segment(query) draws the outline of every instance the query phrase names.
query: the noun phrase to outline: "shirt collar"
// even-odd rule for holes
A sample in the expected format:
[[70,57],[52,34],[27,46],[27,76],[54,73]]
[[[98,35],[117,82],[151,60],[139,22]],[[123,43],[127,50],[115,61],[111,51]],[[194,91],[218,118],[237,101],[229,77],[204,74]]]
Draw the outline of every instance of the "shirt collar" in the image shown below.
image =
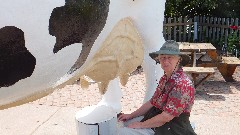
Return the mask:
[[[173,72],[170,78],[169,79],[171,79],[177,77],[183,72],[183,68],[181,66],[177,71]],[[164,75],[164,80],[166,80],[167,79],[167,75],[165,73]]]

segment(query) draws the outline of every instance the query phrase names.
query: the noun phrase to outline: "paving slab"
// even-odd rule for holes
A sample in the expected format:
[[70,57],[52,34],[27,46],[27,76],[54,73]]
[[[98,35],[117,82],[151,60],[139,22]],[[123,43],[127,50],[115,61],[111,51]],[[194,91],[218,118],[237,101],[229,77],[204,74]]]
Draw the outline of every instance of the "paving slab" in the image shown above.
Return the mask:
[[51,116],[51,118],[38,128],[32,135],[68,135],[77,135],[76,125],[75,120],[75,115],[78,110],[79,112],[79,108],[73,107],[60,107],[56,113],[55,111],[55,114]]
[[193,115],[190,117],[190,121],[194,122],[195,126],[195,132],[199,135],[239,135],[240,133],[240,118],[239,116],[231,117],[226,117],[206,115]]
[[65,108],[53,106],[27,104],[26,104],[16,107],[15,107],[0,111],[0,135],[75,135],[76,133],[75,118],[74,120],[75,114],[79,108],[73,107],[65,107]]

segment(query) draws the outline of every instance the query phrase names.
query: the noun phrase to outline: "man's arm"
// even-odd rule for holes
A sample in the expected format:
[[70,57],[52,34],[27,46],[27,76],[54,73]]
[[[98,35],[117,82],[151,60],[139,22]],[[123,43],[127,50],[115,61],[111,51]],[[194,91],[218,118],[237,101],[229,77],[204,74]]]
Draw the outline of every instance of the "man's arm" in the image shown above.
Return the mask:
[[161,112],[163,113],[159,114],[154,117],[143,122],[136,122],[129,125],[128,127],[133,128],[151,128],[158,127],[163,125],[167,122],[171,121],[174,117],[173,115],[172,117],[172,115],[165,112]]
[[162,113],[157,115],[154,117],[143,122],[142,125],[143,128],[148,128],[159,127],[163,125],[167,122],[171,121],[174,117],[174,116],[170,114],[163,111]]

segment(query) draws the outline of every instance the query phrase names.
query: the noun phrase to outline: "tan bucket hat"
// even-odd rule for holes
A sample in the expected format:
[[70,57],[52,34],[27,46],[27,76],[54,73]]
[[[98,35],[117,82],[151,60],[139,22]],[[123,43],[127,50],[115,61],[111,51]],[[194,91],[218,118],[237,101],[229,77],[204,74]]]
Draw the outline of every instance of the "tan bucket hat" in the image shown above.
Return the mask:
[[159,63],[158,59],[155,58],[159,56],[157,55],[164,55],[162,54],[171,55],[178,55],[182,57],[182,60],[180,64],[183,66],[187,65],[189,63],[190,59],[190,57],[188,55],[184,54],[181,53],[179,49],[179,45],[176,41],[172,40],[167,40],[162,46],[159,51],[154,52],[150,53],[149,52],[149,56],[153,59],[158,63]]

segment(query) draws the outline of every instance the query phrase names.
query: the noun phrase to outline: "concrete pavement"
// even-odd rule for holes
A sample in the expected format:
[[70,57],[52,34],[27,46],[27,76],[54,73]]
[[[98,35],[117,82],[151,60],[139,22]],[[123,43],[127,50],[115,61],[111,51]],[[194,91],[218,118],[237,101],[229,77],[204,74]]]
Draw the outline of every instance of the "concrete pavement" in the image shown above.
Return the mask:
[[[34,102],[0,111],[0,135],[76,135],[76,130],[75,115],[77,111],[86,106],[96,104],[101,100],[101,96],[98,91],[97,84],[91,84],[88,90],[83,90],[77,85],[66,86],[65,88],[57,90],[53,93],[45,97]],[[218,71],[215,74],[215,75],[199,86],[197,90],[195,102],[190,119],[196,126],[195,132],[199,135],[240,135],[240,68],[238,67],[235,72],[234,77],[237,82],[225,82]],[[143,73],[139,74],[133,75],[129,78],[128,84],[124,87],[121,86],[123,93],[122,103],[123,107],[122,112],[131,112],[140,106],[144,97],[145,87],[145,78]]]
[[75,117],[74,119],[75,114],[79,109],[75,107],[61,107],[42,105],[26,104],[24,105],[12,108],[2,111],[0,111],[0,134],[3,135],[76,135]]

